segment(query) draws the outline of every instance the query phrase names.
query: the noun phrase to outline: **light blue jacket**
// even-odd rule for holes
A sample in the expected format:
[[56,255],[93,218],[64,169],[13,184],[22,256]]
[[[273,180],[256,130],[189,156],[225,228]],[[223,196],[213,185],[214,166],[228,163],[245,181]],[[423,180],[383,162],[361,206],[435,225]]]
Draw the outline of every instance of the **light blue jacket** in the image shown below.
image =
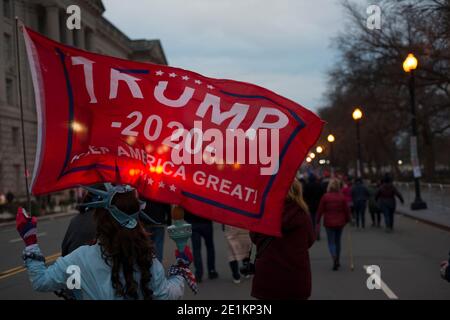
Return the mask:
[[[79,267],[80,273],[81,285],[79,290],[74,289],[75,296],[79,299],[106,300],[122,300],[123,298],[115,295],[111,280],[111,267],[107,265],[101,256],[101,250],[99,244],[82,246],[72,252],[67,256],[58,258],[54,263],[48,267],[41,261],[26,258],[25,263],[32,286],[34,290],[44,292],[50,292],[68,288],[66,283],[71,274],[68,270],[68,266],[75,266]],[[183,277],[177,275],[166,278],[165,272],[162,265],[157,259],[153,259],[151,270],[151,280],[149,285],[153,293],[153,299],[158,300],[171,300],[180,299],[184,293],[184,281]],[[38,244],[26,247],[25,252],[33,252],[36,254],[41,254]],[[135,272],[135,280],[140,278],[139,272]]]

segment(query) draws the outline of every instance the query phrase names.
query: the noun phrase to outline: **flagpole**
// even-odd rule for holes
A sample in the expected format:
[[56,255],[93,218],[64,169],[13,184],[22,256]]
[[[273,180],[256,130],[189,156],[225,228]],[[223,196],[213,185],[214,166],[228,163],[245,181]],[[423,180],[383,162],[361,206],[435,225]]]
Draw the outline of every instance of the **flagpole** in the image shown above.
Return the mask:
[[20,110],[21,129],[22,137],[22,148],[23,154],[24,172],[26,192],[27,197],[28,211],[30,215],[32,214],[31,209],[31,198],[28,181],[28,171],[26,150],[25,135],[24,119],[23,104],[22,93],[21,70],[20,57],[19,34],[19,18],[15,15],[15,26],[16,44],[17,78],[18,86],[17,84],[18,94],[18,98]]
[[352,243],[351,230],[352,229],[348,228],[348,241],[349,249],[350,263],[350,267],[351,271],[354,271],[354,265],[353,252]]

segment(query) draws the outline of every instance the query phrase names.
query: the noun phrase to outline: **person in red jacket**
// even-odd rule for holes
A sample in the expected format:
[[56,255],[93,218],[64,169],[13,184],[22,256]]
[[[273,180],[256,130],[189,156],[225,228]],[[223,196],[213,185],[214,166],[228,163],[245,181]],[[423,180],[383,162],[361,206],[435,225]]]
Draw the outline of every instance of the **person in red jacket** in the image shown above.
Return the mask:
[[255,272],[252,285],[252,290],[251,295],[258,299],[272,300],[276,299],[305,300],[309,298],[311,294],[311,273],[310,260],[308,251],[314,241],[314,231],[312,227],[312,223],[308,212],[308,208],[303,199],[301,184],[295,179],[289,191],[284,205],[284,209],[282,221],[282,237],[272,237],[256,233],[250,233],[251,238],[257,249],[255,265]]
[[317,216],[317,224],[319,227],[322,216],[324,217],[324,225],[326,229],[329,250],[333,260],[333,270],[335,271],[339,269],[340,265],[341,239],[343,228],[351,220],[351,212],[346,198],[340,191],[340,183],[336,178],[330,181],[327,192],[322,198],[319,205]]

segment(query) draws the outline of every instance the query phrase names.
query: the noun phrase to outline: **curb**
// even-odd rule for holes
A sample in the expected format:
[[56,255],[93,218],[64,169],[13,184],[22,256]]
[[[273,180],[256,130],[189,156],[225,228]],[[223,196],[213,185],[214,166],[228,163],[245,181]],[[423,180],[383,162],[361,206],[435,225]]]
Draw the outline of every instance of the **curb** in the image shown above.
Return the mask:
[[[52,220],[55,219],[69,216],[74,215],[78,213],[78,211],[74,210],[70,210],[72,211],[66,212],[57,213],[41,216],[38,217],[38,221]],[[4,227],[9,226],[15,225],[15,221],[13,218],[13,220],[6,222],[4,222],[0,223],[0,228]]]
[[437,228],[445,231],[450,232],[450,226],[440,223],[422,218],[410,214],[400,209],[399,211],[397,208],[396,212],[410,219],[412,219],[420,222]]

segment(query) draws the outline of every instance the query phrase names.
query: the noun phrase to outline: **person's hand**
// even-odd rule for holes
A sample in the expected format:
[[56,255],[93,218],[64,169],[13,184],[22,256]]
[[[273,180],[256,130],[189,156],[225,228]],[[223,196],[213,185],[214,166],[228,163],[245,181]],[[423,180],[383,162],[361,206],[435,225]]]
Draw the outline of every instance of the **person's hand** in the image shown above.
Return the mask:
[[168,274],[171,276],[182,276],[185,280],[192,291],[196,294],[198,291],[198,286],[195,277],[189,267],[193,259],[193,257],[190,248],[186,245],[182,253],[177,248],[175,252],[177,263],[176,265],[172,265],[169,269]]
[[182,264],[183,265],[188,266],[192,263],[193,259],[193,256],[189,246],[185,246],[184,251],[182,252],[180,252],[177,248],[175,252],[176,259],[178,264]]
[[449,262],[447,261],[442,261],[440,265],[441,269],[440,268],[441,276],[444,279],[446,279],[446,271],[449,266]]
[[29,245],[37,244],[37,235],[36,237],[37,229],[37,220],[35,216],[31,217],[26,213],[25,208],[19,207],[17,212],[16,219],[16,228],[20,236],[24,241],[26,246],[31,246]]

